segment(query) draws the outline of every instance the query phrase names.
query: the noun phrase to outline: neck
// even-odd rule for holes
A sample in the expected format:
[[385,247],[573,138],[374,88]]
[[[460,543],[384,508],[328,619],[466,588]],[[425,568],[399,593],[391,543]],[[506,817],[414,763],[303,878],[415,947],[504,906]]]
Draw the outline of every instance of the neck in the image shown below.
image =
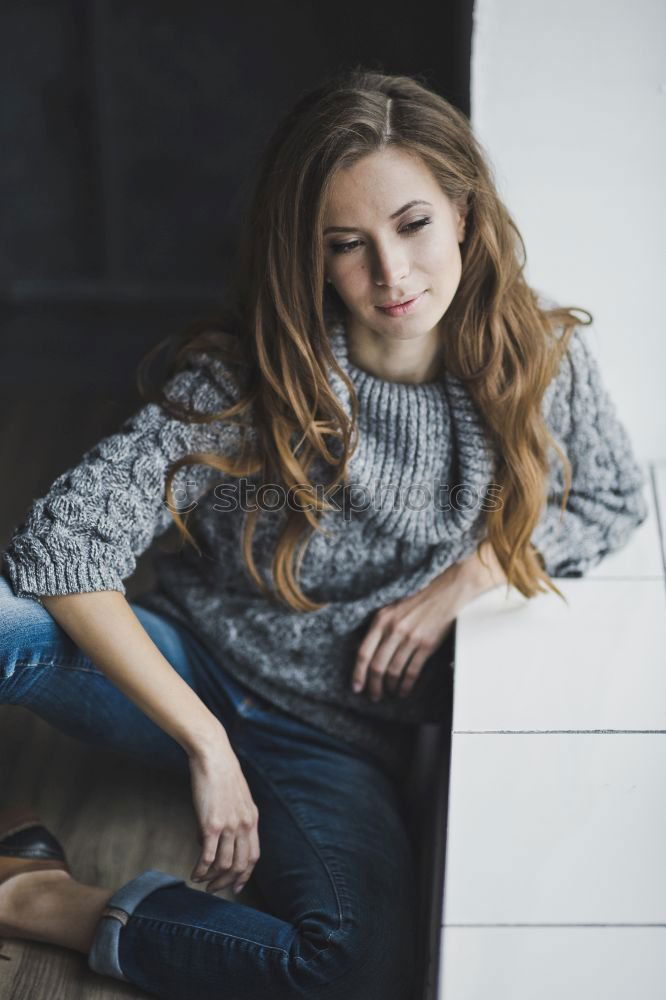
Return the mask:
[[379,334],[374,331],[356,324],[353,318],[347,318],[347,340],[349,361],[356,367],[386,381],[419,384],[437,380],[442,375],[441,352],[441,339],[437,326],[425,334],[404,338]]

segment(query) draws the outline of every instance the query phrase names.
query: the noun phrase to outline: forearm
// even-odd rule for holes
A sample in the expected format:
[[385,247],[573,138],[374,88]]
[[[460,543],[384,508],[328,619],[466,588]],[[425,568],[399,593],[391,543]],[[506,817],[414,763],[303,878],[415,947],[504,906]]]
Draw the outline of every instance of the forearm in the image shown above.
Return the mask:
[[50,614],[77,645],[104,674],[153,721],[181,745],[188,755],[205,753],[208,748],[228,742],[224,727],[165,658],[142,626],[123,594],[118,591],[101,591],[42,597],[41,601]]

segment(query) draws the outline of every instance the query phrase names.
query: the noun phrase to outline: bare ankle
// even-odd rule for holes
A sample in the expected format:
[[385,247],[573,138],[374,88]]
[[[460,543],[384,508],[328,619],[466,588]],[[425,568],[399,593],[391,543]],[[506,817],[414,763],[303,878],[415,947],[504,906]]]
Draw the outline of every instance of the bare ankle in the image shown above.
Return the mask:
[[39,872],[23,873],[8,880],[0,886],[0,931],[7,936],[48,942],[88,953],[95,929],[103,908],[112,893],[108,890],[79,883],[64,870],[48,870]]
[[0,885],[0,923],[3,927],[16,930],[17,935],[27,928],[38,913],[53,905],[53,897],[61,892],[65,883],[73,881],[70,874],[64,870],[54,870],[23,872],[11,877]]

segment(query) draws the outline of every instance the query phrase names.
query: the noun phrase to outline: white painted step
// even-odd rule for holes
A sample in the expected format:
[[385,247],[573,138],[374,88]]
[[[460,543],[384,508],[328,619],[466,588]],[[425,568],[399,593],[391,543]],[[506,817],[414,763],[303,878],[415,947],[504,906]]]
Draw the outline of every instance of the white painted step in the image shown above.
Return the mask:
[[666,928],[528,928],[449,928],[442,932],[442,955],[439,1000],[586,1000],[663,1000],[666,980]]
[[620,580],[594,580],[582,578],[556,580],[569,605],[552,593],[527,600],[517,591],[500,587],[486,593],[464,608],[456,621],[453,732],[511,730],[666,729],[666,587],[662,579]]
[[604,735],[579,734],[503,735],[460,734],[453,736],[443,921],[446,925],[547,924],[666,924],[666,866],[662,858],[666,841],[666,735],[617,733]]

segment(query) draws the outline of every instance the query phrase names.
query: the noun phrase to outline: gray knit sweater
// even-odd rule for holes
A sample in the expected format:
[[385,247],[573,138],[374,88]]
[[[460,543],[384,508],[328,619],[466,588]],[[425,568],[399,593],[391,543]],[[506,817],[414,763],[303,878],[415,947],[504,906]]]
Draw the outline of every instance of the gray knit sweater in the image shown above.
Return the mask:
[[[433,654],[407,699],[389,695],[374,704],[365,691],[355,695],[349,686],[357,649],[377,609],[417,591],[454,562],[472,554],[485,532],[495,461],[479,415],[463,384],[448,374],[440,381],[420,384],[389,382],[359,369],[349,362],[344,325],[331,324],[332,347],[355,385],[359,401],[359,445],[350,462],[350,489],[337,499],[338,510],[323,515],[325,533],[312,533],[298,577],[305,594],[329,606],[314,613],[297,613],[261,595],[246,571],[239,548],[247,502],[239,482],[198,464],[181,469],[175,481],[176,497],[196,506],[189,522],[202,549],[201,556],[188,544],[176,552],[156,552],[157,587],[137,600],[141,605],[170,616],[192,629],[223,667],[239,681],[287,712],[376,756],[397,778],[405,775],[414,723],[441,719],[446,678],[442,663]],[[209,425],[181,423],[151,402],[85,454],[78,465],[58,476],[46,496],[33,502],[4,553],[4,571],[17,595],[30,597],[112,589],[122,592],[140,554],[173,523],[164,501],[164,478],[168,464],[189,451],[225,450],[238,444],[238,428],[216,421]],[[647,517],[643,478],[583,332],[575,330],[569,351],[542,401],[547,423],[573,463],[573,484],[562,523],[559,510],[564,478],[553,448],[550,496],[533,539],[551,576],[579,576],[626,542],[633,529]],[[168,382],[167,395],[208,411],[228,406],[237,398],[235,383],[221,363],[201,354]],[[283,524],[284,510],[273,495],[264,494],[255,536],[254,559],[268,582],[271,546]],[[349,397],[343,382],[331,370],[330,381],[349,413]]]

